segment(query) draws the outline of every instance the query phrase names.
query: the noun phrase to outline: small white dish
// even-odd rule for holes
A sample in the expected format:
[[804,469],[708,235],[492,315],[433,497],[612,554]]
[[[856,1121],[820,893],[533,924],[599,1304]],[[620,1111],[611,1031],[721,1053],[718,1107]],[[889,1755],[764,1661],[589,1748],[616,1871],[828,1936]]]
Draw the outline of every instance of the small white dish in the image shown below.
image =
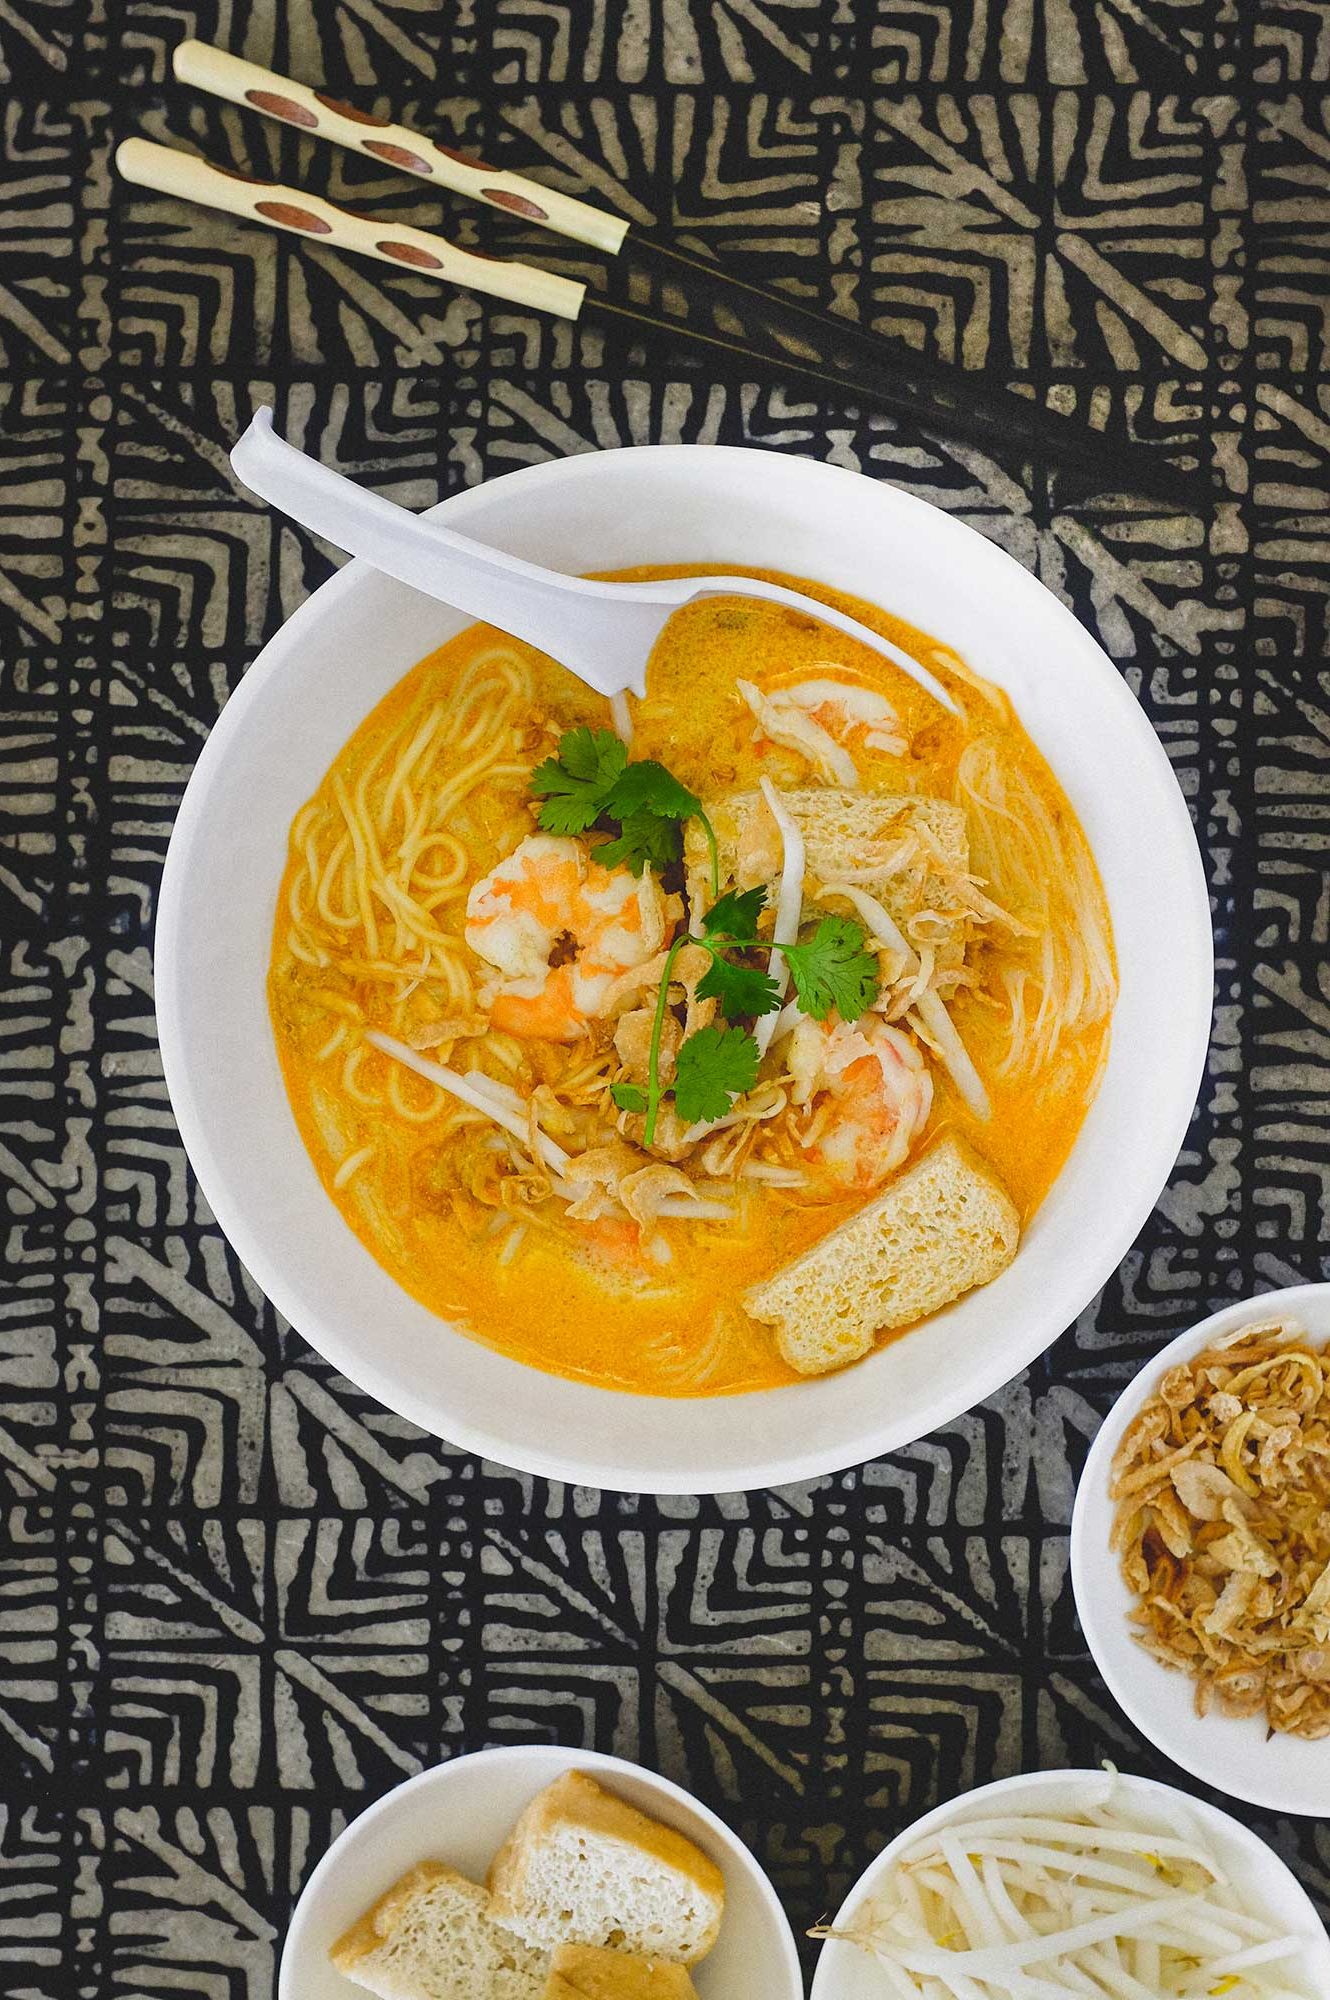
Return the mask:
[[469,1451],[547,1477],[631,1492],[709,1494],[811,1479],[894,1451],[948,1422],[1015,1376],[1067,1328],[1119,1264],[1155,1205],[1187,1130],[1207,1049],[1213,980],[1209,898],[1190,818],[1166,753],[1122,676],[1078,621],[1037,579],[959,520],[880,480],[773,451],[684,445],[595,452],[530,466],[445,500],[437,518],[505,551],[569,573],[650,563],[769,566],[868,598],[938,637],[1004,688],[1064,786],[1097,859],[1113,922],[1121,988],[1102,1082],[1069,1157],[1006,1272],[848,1370],[742,1397],[648,1398],[542,1373],[469,1338],[406,1294],[351,1231],[322,1187],[285,1098],[264,983],[290,823],[354,728],[409,668],[468,621],[356,561],[320,587],[270,641],[226,706],[198,761],[172,835],[159,904],[155,959],[157,1019],[171,1107],[206,1200],[237,1253],[276,1307],[339,1371],[407,1419]]
[[423,1859],[438,1859],[480,1882],[516,1818],[534,1795],[570,1768],[585,1771],[625,1800],[694,1840],[724,1872],[727,1902],[718,1943],[692,1973],[701,2000],[743,2000],[760,1993],[763,2000],[802,2000],[803,1984],[794,1936],[774,1889],[752,1853],[718,1817],[674,1783],[628,1761],[593,1752],[534,1745],[496,1748],[458,1757],[409,1779],[360,1814],[328,1849],[306,1884],[292,1918],[281,1957],[277,2000],[363,2000],[364,1990],[333,1968],[328,1953],[336,1939],[405,1872]]
[[[1297,1975],[1309,1995],[1330,1993],[1330,1942],[1310,1899],[1287,1866],[1264,1841],[1220,1809],[1153,1780],[1122,1774],[1118,1779],[1139,1807],[1148,1808],[1153,1799],[1169,1813],[1185,1806],[1236,1883],[1242,1885],[1245,1909],[1288,1931],[1306,1935],[1307,1943],[1299,1959],[1287,1962],[1290,1979]],[[973,1790],[934,1809],[897,1836],[860,1877],[833,1920],[838,1929],[851,1924],[867,1902],[880,1893],[901,1856],[922,1838],[939,1828],[998,1812],[1027,1810],[1069,1812],[1081,1809],[1103,1784],[1102,1771],[1066,1770],[1013,1776]],[[811,2000],[891,2000],[893,1991],[883,1970],[866,1950],[834,1938],[822,1947],[811,1991]]]
[[1115,1508],[1109,1498],[1110,1463],[1126,1429],[1166,1373],[1241,1326],[1275,1317],[1297,1319],[1317,1344],[1330,1339],[1330,1284],[1311,1284],[1263,1294],[1225,1308],[1174,1340],[1133,1379],[1108,1415],[1088,1455],[1077,1492],[1071,1531],[1072,1581],[1077,1610],[1090,1650],[1109,1691],[1140,1732],[1185,1771],[1232,1797],[1282,1812],[1321,1817],[1330,1812],[1330,1738],[1315,1742],[1285,1735],[1267,1736],[1265,1720],[1196,1714],[1192,1679],[1157,1662],[1132,1636],[1127,1617],[1135,1601],[1109,1541]]

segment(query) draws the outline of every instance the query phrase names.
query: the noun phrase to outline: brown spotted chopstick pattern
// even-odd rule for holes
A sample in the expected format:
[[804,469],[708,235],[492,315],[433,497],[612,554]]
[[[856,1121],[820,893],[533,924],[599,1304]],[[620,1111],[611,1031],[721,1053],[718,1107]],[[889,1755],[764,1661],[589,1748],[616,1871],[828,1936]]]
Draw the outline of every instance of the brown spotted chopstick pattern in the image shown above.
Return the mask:
[[[285,77],[197,39],[179,42],[171,54],[174,74],[184,83],[347,146],[410,174],[441,179],[446,186],[498,209],[538,222],[577,241],[614,253],[622,241],[625,224],[615,213],[492,167],[463,151],[449,147],[385,118]],[[392,136],[368,138],[366,128]]]

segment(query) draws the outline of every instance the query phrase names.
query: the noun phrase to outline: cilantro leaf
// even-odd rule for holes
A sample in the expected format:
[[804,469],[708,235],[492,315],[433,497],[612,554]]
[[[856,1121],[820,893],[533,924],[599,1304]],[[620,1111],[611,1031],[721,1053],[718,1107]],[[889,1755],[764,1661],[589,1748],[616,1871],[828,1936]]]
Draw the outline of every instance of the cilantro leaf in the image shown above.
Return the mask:
[[541,804],[537,822],[544,831],[557,835],[577,835],[607,821],[619,823],[619,834],[599,852],[605,867],[625,863],[638,875],[649,866],[661,872],[682,855],[682,822],[696,816],[705,831],[709,851],[712,894],[718,887],[718,860],[714,830],[697,796],[656,760],[645,759],[629,764],[625,745],[615,733],[582,725],[562,735],[557,755],[543,761],[532,773],[529,787]]
[[821,920],[812,938],[805,943],[782,947],[788,963],[797,997],[804,1012],[821,1021],[834,1008],[847,1023],[856,1019],[875,1001],[880,986],[877,959],[866,949],[867,937],[863,927],[852,918],[835,914]]
[[717,998],[724,1016],[731,1021],[742,1017],[759,1018],[777,1010],[781,1004],[779,988],[775,980],[764,970],[734,963],[718,955],[713,955],[711,964],[696,987],[698,999]]
[[623,862],[637,876],[648,866],[660,873],[680,857],[682,850],[681,828],[677,820],[658,817],[648,809],[626,816],[621,822],[619,835],[595,849],[595,859],[607,869]]
[[674,1089],[676,1113],[686,1126],[719,1118],[729,1110],[733,1098],[754,1088],[760,1058],[756,1040],[747,1029],[715,1025],[698,1030],[683,1041],[676,1059]]
[[544,801],[537,819],[543,830],[556,834],[576,834],[588,830],[606,809],[606,800],[625,770],[628,752],[620,738],[610,731],[581,726],[562,735],[557,756],[545,760],[532,773],[530,784],[533,794]]
[[607,789],[617,781],[627,763],[627,749],[621,738],[613,731],[581,725],[562,735],[559,748],[559,761],[572,776],[584,782],[593,782]]
[[749,943],[757,941],[757,922],[766,902],[766,889],[759,885],[747,891],[729,890],[717,900],[702,918],[702,931],[710,937],[723,937],[736,943]]
[[[544,801],[538,815],[538,824],[543,831],[556,835],[575,835],[585,831],[594,824],[599,812],[594,795],[588,795],[581,787],[569,788],[567,792],[544,795]],[[552,759],[533,774],[533,784],[543,771],[559,769]]]
[[646,812],[668,820],[683,820],[702,813],[701,800],[656,760],[644,759],[623,765],[602,807],[612,817],[624,822]]
[[613,1102],[619,1109],[634,1113],[644,1113],[647,1109],[647,1093],[637,1085],[629,1082],[615,1082],[610,1085],[610,1091]]

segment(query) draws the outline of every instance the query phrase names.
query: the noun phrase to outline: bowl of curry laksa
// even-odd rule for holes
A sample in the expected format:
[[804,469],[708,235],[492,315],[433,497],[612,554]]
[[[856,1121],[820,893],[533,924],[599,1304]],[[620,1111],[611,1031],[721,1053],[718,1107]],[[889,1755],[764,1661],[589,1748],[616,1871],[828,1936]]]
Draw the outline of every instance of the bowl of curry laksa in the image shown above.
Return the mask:
[[[1060,1333],[1127,1248],[1169,1170],[1193,1099],[1208,1026],[1208,921],[1192,832],[1166,760],[1133,698],[1084,630],[1009,558],[933,508],[856,475],[764,453],[681,447],[615,452],[532,468],[444,504],[455,525],[556,567],[632,580],[721,568],[787,582],[877,629],[942,683],[953,709],[895,664],[808,615],[739,595],[702,599],[674,615],[624,716],[548,657],[352,564],[283,627],[223,714],[190,788],[169,859],[159,938],[163,1039],[172,1098],[204,1189],[237,1249],[279,1309],[353,1379],[429,1430],[527,1469],[643,1490],[722,1490],[826,1471],[913,1438],[990,1392]],[[207,881],[226,853],[235,872],[221,902]]]

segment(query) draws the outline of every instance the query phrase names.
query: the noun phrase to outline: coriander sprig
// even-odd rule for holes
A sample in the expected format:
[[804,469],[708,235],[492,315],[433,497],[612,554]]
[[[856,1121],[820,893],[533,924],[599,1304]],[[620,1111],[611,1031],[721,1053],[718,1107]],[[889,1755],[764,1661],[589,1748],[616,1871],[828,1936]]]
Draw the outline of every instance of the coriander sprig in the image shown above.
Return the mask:
[[[678,954],[691,942],[709,953],[711,962],[695,989],[698,999],[716,998],[727,1025],[739,1019],[759,1019],[781,1007],[781,990],[769,973],[729,958],[727,952],[758,947],[779,951],[786,960],[800,1008],[818,1021],[835,1009],[846,1022],[856,1019],[875,1002],[879,989],[878,968],[861,925],[846,916],[823,917],[811,938],[802,943],[781,944],[758,938],[757,923],[767,899],[763,888],[720,896],[703,918],[698,935],[680,934],[668,951],[656,1002],[649,1048],[647,1090],[627,1083],[611,1085],[612,1100],[622,1109],[645,1113],[644,1145],[653,1144],[662,1096],[660,1052],[671,977]],[[674,1092],[677,1115],[687,1125],[724,1116],[735,1098],[754,1087],[760,1054],[755,1036],[746,1028],[729,1025],[698,1030],[683,1041],[676,1058]]]
[[589,830],[603,811],[606,800],[627,765],[627,748],[614,732],[580,726],[562,735],[557,756],[545,760],[531,773],[530,787],[535,796],[544,801],[537,819],[543,830],[558,835],[575,835]]
[[709,847],[712,896],[718,893],[719,867],[715,832],[699,798],[654,758],[629,761],[623,741],[611,731],[591,729],[584,725],[563,734],[557,754],[537,766],[530,779],[532,793],[542,801],[537,824],[553,834],[579,834],[609,822],[618,828],[615,836],[597,849],[597,857],[606,867],[622,864],[639,876],[648,866],[660,873],[682,856],[682,824],[693,817],[701,823]]

